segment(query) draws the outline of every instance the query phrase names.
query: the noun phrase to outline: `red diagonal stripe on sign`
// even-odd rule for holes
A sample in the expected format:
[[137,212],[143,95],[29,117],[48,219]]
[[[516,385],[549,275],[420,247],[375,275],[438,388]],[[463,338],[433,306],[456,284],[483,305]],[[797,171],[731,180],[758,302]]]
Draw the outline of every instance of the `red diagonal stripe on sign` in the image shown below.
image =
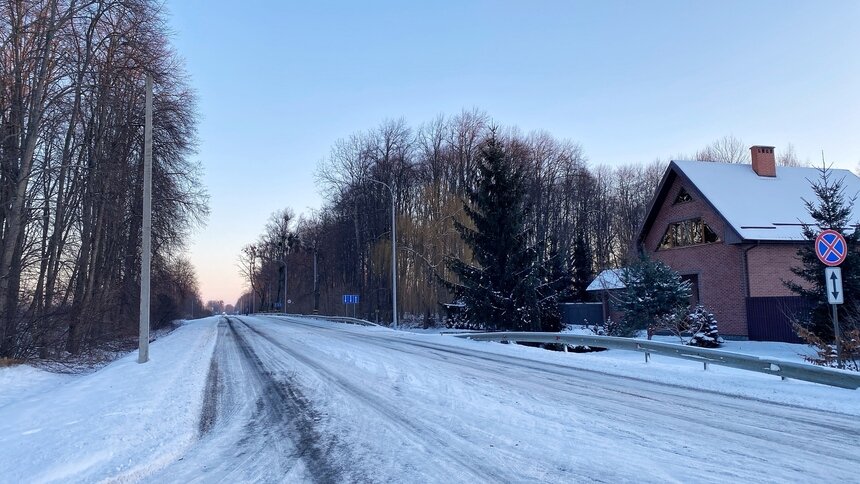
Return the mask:
[[834,254],[837,258],[841,257],[841,252],[837,251],[835,247],[839,240],[836,236],[831,243],[827,242],[826,237],[822,237],[821,241],[823,242],[826,247],[826,249],[823,256],[826,260],[830,254]]

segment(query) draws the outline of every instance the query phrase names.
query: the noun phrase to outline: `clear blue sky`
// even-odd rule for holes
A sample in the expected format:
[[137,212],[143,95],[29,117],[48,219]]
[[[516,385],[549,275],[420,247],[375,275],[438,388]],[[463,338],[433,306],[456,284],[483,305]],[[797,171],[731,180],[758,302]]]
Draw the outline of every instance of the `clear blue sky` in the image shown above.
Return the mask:
[[198,94],[201,114],[199,160],[204,162],[212,212],[206,229],[197,232],[190,247],[205,298],[234,302],[243,288],[235,263],[241,246],[256,239],[271,212],[289,205],[300,213],[321,205],[312,174],[337,139],[375,126],[386,119],[403,117],[412,125],[471,107],[483,109],[501,124],[519,126],[524,132],[541,129],[581,143],[591,163],[609,165],[647,161],[693,151],[729,133],[751,144],[794,145],[801,159],[819,160],[821,149],[835,166],[854,169],[860,161],[860,58],[855,51],[860,44],[860,2],[852,1],[495,1],[357,1],[167,0],[174,45],[184,59]]

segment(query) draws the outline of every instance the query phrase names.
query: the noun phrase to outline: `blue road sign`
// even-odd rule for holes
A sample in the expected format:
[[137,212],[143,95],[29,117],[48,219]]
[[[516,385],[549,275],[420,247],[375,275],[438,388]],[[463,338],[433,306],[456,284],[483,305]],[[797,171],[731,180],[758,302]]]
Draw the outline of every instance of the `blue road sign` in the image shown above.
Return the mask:
[[815,252],[820,261],[827,266],[833,267],[838,266],[843,263],[847,255],[847,244],[844,238],[839,232],[832,230],[824,230],[816,237],[815,244]]
[[358,304],[359,302],[359,295],[343,295],[343,303],[346,304]]

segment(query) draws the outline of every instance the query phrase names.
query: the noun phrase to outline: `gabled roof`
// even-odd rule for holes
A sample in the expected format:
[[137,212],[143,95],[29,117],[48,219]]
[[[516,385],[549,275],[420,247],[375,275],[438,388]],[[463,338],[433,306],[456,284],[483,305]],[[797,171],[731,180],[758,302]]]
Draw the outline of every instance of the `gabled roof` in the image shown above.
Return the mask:
[[586,289],[586,291],[598,291],[605,290],[622,289],[626,287],[621,278],[624,270],[622,267],[617,269],[605,269],[590,283]]
[[[643,241],[676,176],[688,182],[725,221],[737,237],[726,242],[763,241],[786,242],[804,240],[801,223],[813,223],[804,205],[804,200],[816,201],[816,197],[810,185],[819,179],[820,173],[817,168],[777,167],[776,177],[762,177],[757,175],[749,164],[734,164],[693,161],[672,161],[669,166],[646,216],[639,240]],[[849,170],[831,169],[832,181],[843,180],[844,194],[848,201],[860,193],[860,179]],[[851,219],[852,224],[860,221],[860,202],[855,206]]]

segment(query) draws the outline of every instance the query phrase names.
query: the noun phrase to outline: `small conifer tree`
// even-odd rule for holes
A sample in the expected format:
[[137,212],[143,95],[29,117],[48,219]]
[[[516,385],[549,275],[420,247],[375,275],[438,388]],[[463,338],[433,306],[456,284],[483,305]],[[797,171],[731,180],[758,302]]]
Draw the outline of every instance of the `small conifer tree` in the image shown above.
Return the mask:
[[619,336],[633,336],[637,331],[662,324],[663,321],[678,319],[689,304],[691,293],[690,283],[683,280],[679,274],[661,262],[642,255],[636,262],[628,266],[621,274],[621,279],[625,286],[617,306],[624,314]]
[[693,334],[688,344],[690,345],[708,348],[717,348],[724,342],[719,334],[716,317],[710,311],[701,304],[697,304],[684,318],[684,329]]

